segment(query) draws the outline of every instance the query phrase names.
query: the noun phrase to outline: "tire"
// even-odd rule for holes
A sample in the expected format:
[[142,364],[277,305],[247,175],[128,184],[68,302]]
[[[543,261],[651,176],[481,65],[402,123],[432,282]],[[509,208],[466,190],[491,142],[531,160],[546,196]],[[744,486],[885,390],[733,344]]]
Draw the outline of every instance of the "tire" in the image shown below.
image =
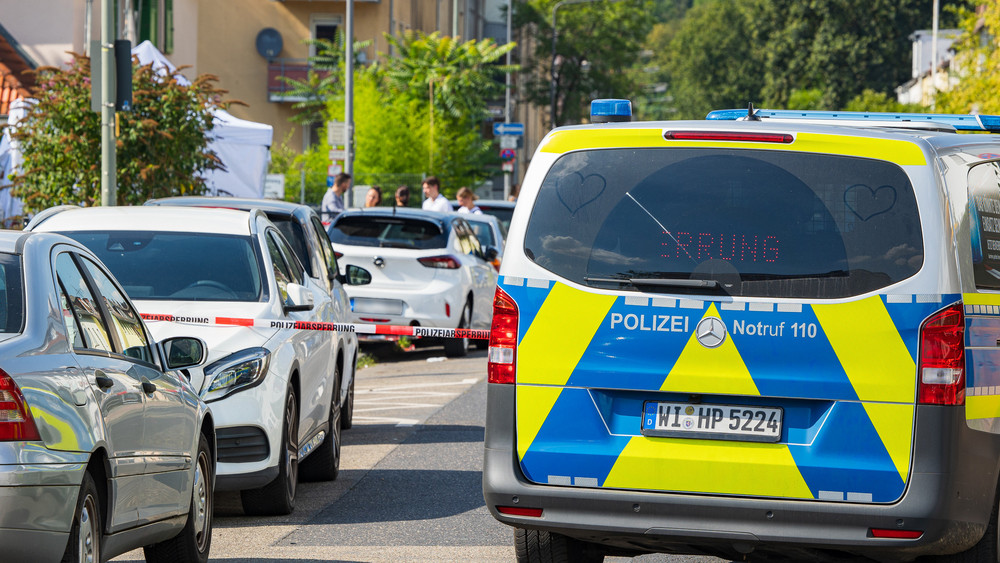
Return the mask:
[[[469,350],[469,345],[470,339],[466,338],[448,338],[444,343],[445,353],[447,357],[463,357],[467,355]],[[459,321],[458,328],[468,328],[471,315],[471,308],[468,301],[462,311],[461,317]]]
[[310,481],[332,481],[336,479],[339,473],[341,445],[342,411],[339,404],[339,384],[341,377],[339,366],[334,372],[334,381],[338,382],[332,394],[329,412],[328,432],[322,444],[303,461],[300,467],[300,475],[303,480]]
[[590,544],[559,534],[544,531],[515,528],[514,533],[514,539],[516,559],[518,563],[598,563],[604,561],[604,555],[596,551]]
[[353,427],[353,418],[355,395],[355,382],[357,374],[357,357],[355,353],[353,365],[353,372],[347,395],[341,412],[340,421],[340,428],[346,430]]
[[244,514],[257,516],[272,515],[286,515],[294,511],[298,472],[298,410],[295,392],[289,383],[286,395],[280,455],[278,463],[279,474],[272,482],[262,488],[240,491]]
[[159,543],[144,547],[146,563],[172,563],[177,562],[206,563],[209,559],[211,544],[213,516],[213,495],[214,471],[211,452],[207,438],[200,435],[194,482],[192,486],[192,500],[187,521],[182,531],[173,538]]
[[72,525],[66,550],[62,559],[62,563],[86,563],[102,561],[101,547],[103,526],[101,517],[99,493],[93,478],[89,472],[85,472]]

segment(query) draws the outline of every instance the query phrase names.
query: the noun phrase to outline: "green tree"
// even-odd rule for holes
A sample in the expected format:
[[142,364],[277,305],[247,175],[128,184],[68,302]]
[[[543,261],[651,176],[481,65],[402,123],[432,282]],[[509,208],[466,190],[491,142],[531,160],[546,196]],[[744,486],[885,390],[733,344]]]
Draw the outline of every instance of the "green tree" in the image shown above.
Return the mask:
[[955,67],[959,68],[958,74],[959,82],[949,91],[939,93],[936,97],[936,111],[948,113],[971,113],[1000,114],[1000,45],[997,40],[1000,36],[1000,5],[996,2],[986,2],[980,14],[967,7],[958,7],[952,11],[960,18],[960,26],[964,33],[956,46]]
[[[300,111],[290,119],[294,123],[307,124],[325,122],[327,100],[333,98],[342,97],[344,93],[343,79],[345,62],[345,37],[339,29],[332,40],[324,39],[311,39],[306,42],[314,48],[316,54],[309,58],[309,67],[304,81],[282,76],[282,80],[291,88],[287,96],[303,100],[293,103],[292,108]],[[364,41],[355,41],[352,47],[354,55],[356,68],[359,64],[358,54],[373,43],[369,40]]]
[[[141,66],[133,63],[133,111],[118,113],[119,135],[117,141],[117,204],[122,205],[141,204],[150,198],[204,193],[203,171],[223,168],[216,155],[208,149],[208,133],[212,126],[212,108],[224,106],[219,100],[224,91],[214,87],[215,77],[204,74],[187,87],[152,70],[151,65]],[[75,54],[68,69],[45,67],[38,69],[38,84],[33,93],[36,102],[29,107],[27,115],[12,131],[12,138],[19,142],[24,161],[20,173],[13,178],[13,195],[22,199],[29,213],[60,204],[98,205],[100,199],[101,153],[100,114],[90,110],[89,58]]]
[[[594,98],[631,97],[638,87],[635,74],[632,70],[642,49],[643,41],[655,22],[649,15],[656,5],[652,0],[593,0],[588,2],[561,5],[556,12],[556,124],[580,123],[589,113],[589,103]],[[533,50],[528,60],[523,62],[525,70],[518,78],[519,95],[530,103],[543,108],[550,108],[553,27],[552,10],[558,0],[524,0],[516,3],[513,22],[521,33],[534,38]]]

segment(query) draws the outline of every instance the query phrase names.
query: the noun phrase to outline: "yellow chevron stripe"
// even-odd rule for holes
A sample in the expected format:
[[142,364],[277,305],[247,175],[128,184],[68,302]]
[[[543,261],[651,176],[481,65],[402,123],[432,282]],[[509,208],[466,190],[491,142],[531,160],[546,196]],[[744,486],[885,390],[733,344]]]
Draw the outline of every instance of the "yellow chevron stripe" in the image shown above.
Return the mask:
[[[664,391],[746,395],[759,396],[760,394],[730,335],[716,348],[706,348],[697,341],[696,334],[693,330],[688,341],[660,389]],[[713,302],[702,318],[713,316],[718,318],[719,314]]]
[[826,305],[814,304],[812,308],[824,332],[859,398],[864,401],[911,403],[915,402],[916,366],[882,301],[877,295],[863,300]]
[[638,436],[632,438],[619,456],[604,483],[603,487],[661,490],[792,498],[814,498],[786,445],[778,444],[661,438],[650,438]]
[[966,395],[966,416],[967,420],[985,419],[1000,418],[1000,395],[984,395],[970,396]]
[[798,133],[791,144],[769,143],[698,141],[668,141],[663,139],[663,128],[642,128],[610,129],[600,128],[559,131],[554,133],[545,139],[539,150],[550,153],[561,153],[584,149],[632,147],[705,147],[735,149],[756,149],[821,153],[872,158],[890,161],[900,165],[926,165],[927,161],[919,146],[907,141],[870,138],[856,136]]
[[879,435],[904,483],[906,483],[909,469],[914,411],[914,404],[864,403],[865,410]]
[[615,296],[594,294],[573,289],[563,284],[556,283],[529,327],[517,350],[517,384],[531,383],[564,386],[614,302]]
[[516,434],[518,454],[518,460],[522,459],[537,435],[562,391],[562,387],[545,387],[522,385],[516,385]]

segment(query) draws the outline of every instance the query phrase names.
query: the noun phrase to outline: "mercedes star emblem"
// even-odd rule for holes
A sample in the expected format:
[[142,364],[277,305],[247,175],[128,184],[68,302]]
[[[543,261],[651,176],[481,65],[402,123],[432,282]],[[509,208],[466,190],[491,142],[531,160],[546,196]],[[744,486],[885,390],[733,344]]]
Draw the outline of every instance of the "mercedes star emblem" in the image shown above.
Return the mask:
[[699,322],[696,328],[696,337],[700,344],[708,348],[714,348],[719,346],[724,342],[727,332],[725,325],[719,318],[713,317],[706,317]]

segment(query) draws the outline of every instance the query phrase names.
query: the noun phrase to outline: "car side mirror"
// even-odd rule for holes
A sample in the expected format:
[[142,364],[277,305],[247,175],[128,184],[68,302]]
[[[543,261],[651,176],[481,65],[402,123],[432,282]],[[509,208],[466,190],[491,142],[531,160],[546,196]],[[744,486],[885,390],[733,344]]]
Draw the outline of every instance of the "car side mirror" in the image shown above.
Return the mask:
[[499,250],[493,246],[486,246],[484,253],[484,257],[487,262],[492,262],[496,259],[499,254]]
[[346,274],[345,278],[347,285],[351,285],[353,286],[370,284],[372,280],[370,272],[367,270],[358,266],[352,265],[348,265],[346,268]]
[[287,297],[284,304],[284,309],[286,312],[293,311],[307,311],[313,309],[314,305],[314,298],[311,291],[305,286],[294,283],[288,283],[286,287]]
[[171,370],[176,370],[194,367],[200,364],[205,360],[206,354],[206,347],[203,341],[197,338],[191,337],[175,337],[164,340],[160,343],[166,363],[166,369]]

